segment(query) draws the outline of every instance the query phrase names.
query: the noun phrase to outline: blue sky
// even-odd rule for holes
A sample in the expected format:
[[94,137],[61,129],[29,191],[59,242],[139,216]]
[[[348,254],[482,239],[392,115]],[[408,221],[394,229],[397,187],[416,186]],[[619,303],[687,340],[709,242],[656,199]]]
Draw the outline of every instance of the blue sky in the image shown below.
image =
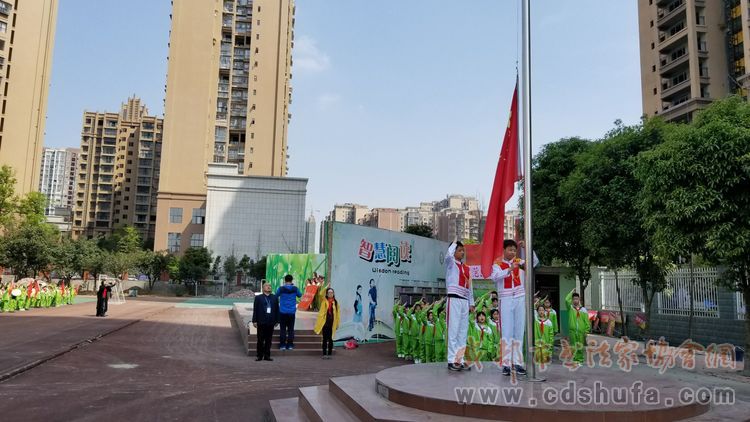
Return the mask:
[[[515,80],[516,62],[520,60],[517,0],[473,0],[460,2],[441,0],[298,0],[295,33],[292,118],[289,134],[291,176],[309,178],[307,206],[320,219],[338,202],[358,202],[374,207],[400,207],[459,193],[489,198]],[[638,122],[641,110],[636,1],[537,0],[533,1],[533,133],[536,152],[542,144],[568,136],[600,137],[620,118],[626,123]],[[170,4],[169,0],[61,0],[59,9],[45,143],[49,146],[77,146],[79,142],[83,110],[117,111],[121,102],[134,93],[142,98],[153,114],[163,114]]]

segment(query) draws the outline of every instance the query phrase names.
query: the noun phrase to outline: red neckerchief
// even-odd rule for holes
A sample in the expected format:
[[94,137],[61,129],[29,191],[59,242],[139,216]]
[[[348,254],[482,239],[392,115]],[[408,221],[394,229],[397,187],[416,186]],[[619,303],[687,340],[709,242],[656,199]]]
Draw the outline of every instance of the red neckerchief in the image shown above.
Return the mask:
[[[521,285],[520,274],[520,268],[518,267],[513,269],[510,275],[506,276],[504,280],[504,289],[510,289]],[[512,265],[504,261],[499,264],[499,267],[504,270],[505,270],[511,267]]]
[[470,272],[469,267],[462,263],[456,261],[456,265],[459,271],[459,286],[466,288],[470,288]]

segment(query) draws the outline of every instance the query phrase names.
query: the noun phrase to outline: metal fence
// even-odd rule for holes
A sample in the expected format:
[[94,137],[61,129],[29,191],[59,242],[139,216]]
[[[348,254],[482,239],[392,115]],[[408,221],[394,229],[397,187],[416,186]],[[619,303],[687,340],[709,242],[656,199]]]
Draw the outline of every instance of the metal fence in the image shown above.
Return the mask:
[[[658,314],[669,315],[690,316],[690,270],[686,268],[680,268],[669,275],[667,288],[663,292],[656,294],[653,305],[654,309]],[[701,268],[694,268],[693,302],[694,316],[700,317],[719,318],[718,293],[717,281],[719,274],[717,268]],[[635,271],[625,270],[618,273],[623,309],[627,312],[641,312],[645,311],[643,295],[640,287],[631,281],[637,277]],[[601,276],[601,299],[602,309],[619,311],[615,281],[614,272],[603,272]],[[744,314],[744,304],[740,305],[741,297],[737,301],[737,315]]]
[[[628,312],[642,312],[645,310],[642,292],[640,286],[635,285],[632,281],[636,276],[636,272],[629,270],[624,270],[617,273],[617,278],[619,282],[623,307],[623,311]],[[603,272],[601,275],[601,299],[602,309],[618,311],[620,310],[618,302],[614,272]]]
[[736,298],[735,302],[736,304],[736,316],[738,320],[744,320],[746,316],[746,304],[742,292],[736,292]]
[[[690,290],[691,277],[689,268],[680,268],[670,275],[668,287],[656,296],[656,306],[659,314],[689,316],[691,299]],[[695,317],[719,318],[718,289],[716,282],[719,276],[718,268],[694,268],[694,279],[692,300]]]

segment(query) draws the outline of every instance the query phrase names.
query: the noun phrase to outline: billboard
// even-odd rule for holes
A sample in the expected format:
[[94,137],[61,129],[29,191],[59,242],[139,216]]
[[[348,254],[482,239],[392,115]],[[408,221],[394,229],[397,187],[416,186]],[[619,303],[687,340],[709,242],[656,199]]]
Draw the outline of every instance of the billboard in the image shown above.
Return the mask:
[[290,274],[294,277],[294,284],[303,292],[307,281],[317,276],[325,278],[326,272],[326,255],[320,254],[270,254],[267,256],[266,279],[271,285],[274,293],[278,287],[282,285],[285,275]]
[[332,223],[329,256],[329,274],[341,311],[341,322],[336,334],[337,339],[353,337],[359,340],[382,339],[394,339],[392,310],[397,289],[417,287],[422,288],[444,288],[444,272],[443,259],[449,244],[436,240],[404,233],[342,223]]

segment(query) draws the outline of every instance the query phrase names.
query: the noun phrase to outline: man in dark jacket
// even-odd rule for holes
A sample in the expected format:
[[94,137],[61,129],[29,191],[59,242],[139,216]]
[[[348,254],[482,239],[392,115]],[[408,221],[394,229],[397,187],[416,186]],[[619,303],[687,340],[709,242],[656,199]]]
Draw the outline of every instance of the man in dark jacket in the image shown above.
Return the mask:
[[284,277],[284,285],[279,287],[276,292],[279,301],[280,323],[280,350],[293,350],[295,317],[297,306],[297,298],[302,297],[302,292],[293,283],[293,277],[289,274]]
[[97,295],[97,310],[96,317],[104,317],[106,314],[108,306],[108,301],[111,290],[112,289],[102,281],[98,290]]
[[254,327],[257,328],[257,346],[256,344],[257,356],[256,361],[264,360],[269,361],[273,360],[270,356],[271,345],[274,328],[279,322],[279,309],[277,297],[271,293],[271,285],[267,283],[263,285],[263,294],[256,296],[254,302],[252,321]]

